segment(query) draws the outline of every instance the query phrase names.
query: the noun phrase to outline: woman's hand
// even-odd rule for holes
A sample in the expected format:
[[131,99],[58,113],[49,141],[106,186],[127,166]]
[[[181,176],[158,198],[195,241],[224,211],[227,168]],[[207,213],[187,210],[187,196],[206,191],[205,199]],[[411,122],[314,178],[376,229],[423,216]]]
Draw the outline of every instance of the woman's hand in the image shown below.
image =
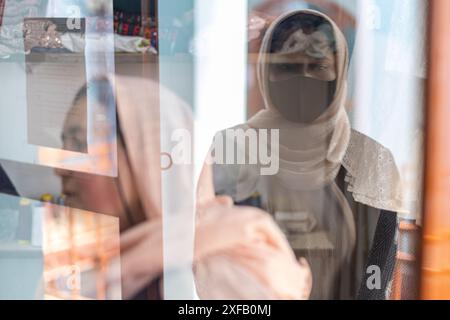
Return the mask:
[[197,216],[195,242],[194,266],[197,289],[201,298],[210,299],[308,299],[312,288],[312,274],[309,266],[305,259],[297,260],[286,239],[269,214],[256,208],[233,206],[231,198],[226,197],[220,197],[203,204],[199,209]]

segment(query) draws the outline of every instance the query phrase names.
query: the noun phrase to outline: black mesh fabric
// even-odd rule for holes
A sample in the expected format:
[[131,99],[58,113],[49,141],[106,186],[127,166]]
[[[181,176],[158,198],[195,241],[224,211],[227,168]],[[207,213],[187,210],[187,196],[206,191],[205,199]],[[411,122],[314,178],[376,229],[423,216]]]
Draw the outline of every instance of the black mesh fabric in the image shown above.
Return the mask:
[[372,247],[369,253],[368,261],[366,267],[366,271],[371,266],[378,266],[381,271],[381,289],[370,289],[367,285],[367,281],[371,275],[370,273],[365,273],[362,281],[358,295],[358,300],[387,300],[387,293],[389,284],[392,278],[395,265],[397,248],[395,238],[396,240],[397,222],[397,214],[389,211],[382,211],[377,225]]
[[12,195],[18,196],[16,189],[15,188],[6,174],[1,165],[0,166],[0,193]]

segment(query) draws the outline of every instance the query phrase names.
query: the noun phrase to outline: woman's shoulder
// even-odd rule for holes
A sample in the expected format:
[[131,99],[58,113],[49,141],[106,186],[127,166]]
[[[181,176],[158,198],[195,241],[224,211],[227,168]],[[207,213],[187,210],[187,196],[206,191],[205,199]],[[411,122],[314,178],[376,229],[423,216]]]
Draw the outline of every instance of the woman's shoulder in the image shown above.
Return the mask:
[[363,165],[368,169],[372,169],[380,167],[388,168],[395,171],[398,171],[394,157],[391,151],[380,143],[364,134],[354,129],[352,129],[350,140],[345,157],[344,155],[343,163],[347,170],[351,174],[360,173],[354,171]]
[[403,209],[404,203],[402,199],[400,174],[393,155],[391,151],[380,143],[358,131],[352,130],[350,141],[342,164],[347,172],[346,181],[348,184],[348,189],[353,195],[356,201],[377,208],[396,212]]

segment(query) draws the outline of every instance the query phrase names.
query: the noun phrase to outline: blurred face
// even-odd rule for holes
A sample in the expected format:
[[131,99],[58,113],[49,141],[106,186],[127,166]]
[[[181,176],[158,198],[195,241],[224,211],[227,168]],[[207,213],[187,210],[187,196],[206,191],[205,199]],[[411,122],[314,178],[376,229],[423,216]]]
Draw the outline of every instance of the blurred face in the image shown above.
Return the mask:
[[[118,152],[119,178],[115,178],[72,171],[61,169],[56,169],[55,172],[61,178],[63,194],[65,195],[65,206],[72,207],[99,213],[111,215],[119,218],[121,230],[127,229],[131,226],[132,222],[126,211],[125,202],[130,211],[133,221],[137,221],[142,215],[137,194],[135,190],[131,173],[122,143],[118,143]],[[81,121],[79,116],[86,112],[87,108],[87,100],[84,98],[78,101],[73,107],[66,120],[63,136],[64,147],[73,150],[77,147],[85,148],[83,141],[86,141],[86,127],[85,122]]]
[[62,187],[62,191],[65,197],[65,205],[69,207],[77,208],[85,210],[119,217],[123,209],[118,192],[117,182],[112,178],[98,175],[94,175],[80,172],[70,171],[62,169],[56,169],[56,174],[61,177]]
[[[301,123],[311,123],[323,114],[333,101],[337,76],[336,69],[336,60],[334,52],[331,48],[324,48],[323,54],[312,54],[310,48],[303,44],[294,42],[293,45],[306,49],[295,52],[286,53],[278,51],[271,55],[269,69],[269,92],[271,100],[275,108],[289,121]],[[309,39],[307,35],[297,41],[317,41],[314,39]],[[320,35],[320,32],[316,32],[313,37],[321,39],[326,35]]]

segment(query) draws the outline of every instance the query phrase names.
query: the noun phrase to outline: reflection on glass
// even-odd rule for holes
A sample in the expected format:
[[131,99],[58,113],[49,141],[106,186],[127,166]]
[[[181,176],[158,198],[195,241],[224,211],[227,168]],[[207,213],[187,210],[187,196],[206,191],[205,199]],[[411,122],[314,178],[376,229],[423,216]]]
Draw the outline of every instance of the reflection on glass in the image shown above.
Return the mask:
[[104,215],[63,207],[47,205],[46,211],[44,233],[44,273],[45,299],[85,299],[108,300],[121,298],[121,274],[119,254],[119,228],[117,219]]
[[[263,38],[257,67],[259,84],[264,101],[265,110],[259,112],[246,123],[230,130],[241,129],[242,139],[228,140],[249,159],[258,159],[257,164],[234,162],[216,163],[214,167],[216,193],[231,195],[237,204],[256,206],[270,213],[285,232],[297,256],[306,258],[313,272],[313,287],[311,299],[343,299],[368,298],[368,294],[385,296],[391,278],[382,278],[376,291],[370,293],[365,283],[372,263],[384,274],[392,274],[393,264],[377,264],[377,234],[382,232],[389,245],[383,254],[390,262],[395,258],[394,243],[397,213],[402,207],[398,169],[389,150],[368,137],[351,128],[349,118],[346,111],[349,55],[346,39],[336,23],[327,16],[316,11],[301,10],[287,13],[271,23]],[[265,164],[261,152],[261,146],[272,153],[279,154],[279,171],[272,175],[263,175],[259,169]],[[261,141],[261,135],[251,134],[266,130],[273,133],[279,129],[279,140]],[[222,152],[228,155],[230,147],[226,146]],[[383,229],[387,221],[391,229]]]
[[[115,132],[115,102],[110,103],[109,110],[103,112],[95,107],[98,99],[93,91],[87,93],[87,108],[82,113],[74,114],[72,108],[72,121],[76,117],[84,130],[78,138],[80,143],[75,146],[70,145],[62,146],[61,137],[65,120],[72,107],[72,100],[79,88],[85,83],[87,78],[93,78],[100,74],[114,74],[114,30],[112,1],[34,1],[24,6],[23,1],[9,0],[4,3],[3,17],[0,35],[0,79],[5,85],[0,88],[2,98],[0,106],[1,121],[0,158],[9,160],[111,176],[117,176],[115,135],[105,137],[97,134],[96,126],[103,126],[103,122],[108,121],[112,132]],[[135,38],[135,42],[116,41],[126,49],[127,45],[140,46]],[[14,130],[14,135],[8,134]]]
[[[24,43],[26,55],[27,77],[27,105],[28,127],[28,143],[32,144],[84,153],[88,152],[87,118],[88,114],[87,110],[79,110],[83,112],[70,111],[72,100],[70,98],[86,80],[86,66],[84,56],[84,47],[81,56],[73,56],[69,50],[64,49],[62,38],[67,35],[84,37],[85,29],[84,19],[80,21],[79,29],[74,27],[68,30],[68,19],[56,18],[58,19],[25,19],[24,26]],[[82,138],[77,146],[67,145],[61,145],[60,139],[61,131],[66,115],[69,111],[73,121],[76,119],[83,131],[77,135]]]
[[103,215],[56,205],[44,202],[33,201],[23,198],[0,195],[0,276],[2,284],[0,291],[0,298],[5,299],[120,299],[121,295],[119,247],[119,231],[117,219]]
[[[0,196],[0,283],[0,297],[50,299],[113,299],[210,298],[365,299],[404,299],[417,297],[417,245],[421,219],[422,92],[425,72],[424,47],[426,0],[249,0],[238,4],[221,0],[159,1],[95,0],[39,1],[0,0],[0,192],[42,201]],[[206,164],[203,157],[218,129]],[[202,167],[197,195],[194,185]],[[119,235],[122,253],[118,252]]]

